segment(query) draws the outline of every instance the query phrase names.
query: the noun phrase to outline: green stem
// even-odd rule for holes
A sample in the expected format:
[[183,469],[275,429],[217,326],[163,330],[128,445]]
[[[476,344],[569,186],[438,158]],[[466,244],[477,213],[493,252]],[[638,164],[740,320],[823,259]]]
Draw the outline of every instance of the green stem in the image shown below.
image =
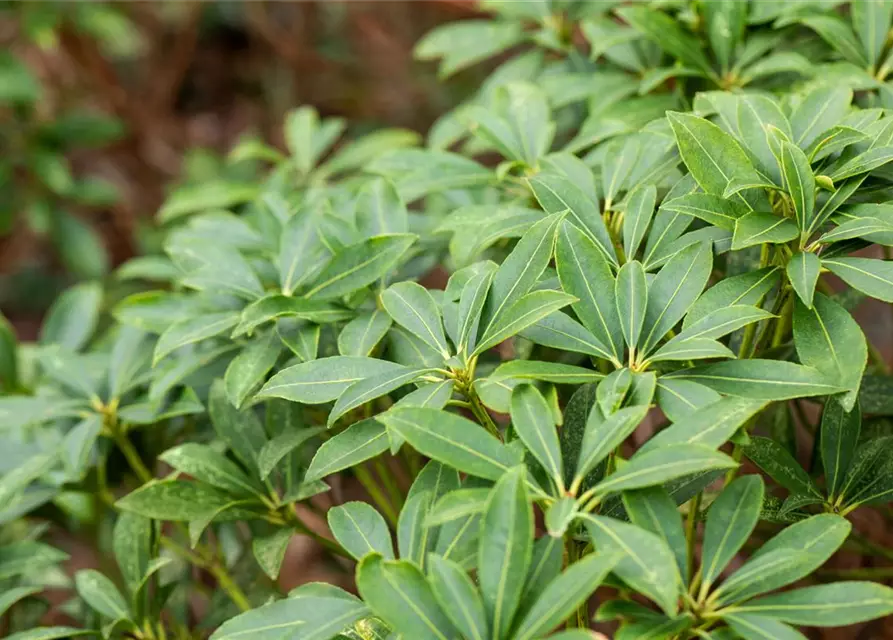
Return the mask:
[[697,516],[700,508],[702,493],[698,493],[690,503],[686,524],[687,571],[687,575],[693,575],[694,571],[695,555],[695,546],[697,539]]
[[358,464],[353,469],[354,473],[358,480],[370,496],[378,509],[389,521],[395,527],[398,521],[398,514],[375,482],[373,476],[364,464]]
[[216,563],[208,568],[220,587],[224,590],[237,607],[242,611],[247,611],[252,609],[251,604],[242,590],[231,577],[224,566]]
[[137,451],[124,432],[119,427],[112,430],[112,435],[119,449],[125,457],[132,470],[143,484],[150,482],[154,476],[144,464],[141,459]]
[[398,511],[402,508],[403,500],[403,495],[399,488],[391,470],[380,457],[376,457],[373,461],[373,465],[384,486],[390,501]]
[[502,437],[499,431],[486,408],[485,408],[473,387],[470,384],[467,388],[466,395],[471,405],[471,410],[481,425],[485,427],[489,433],[497,438],[501,441]]

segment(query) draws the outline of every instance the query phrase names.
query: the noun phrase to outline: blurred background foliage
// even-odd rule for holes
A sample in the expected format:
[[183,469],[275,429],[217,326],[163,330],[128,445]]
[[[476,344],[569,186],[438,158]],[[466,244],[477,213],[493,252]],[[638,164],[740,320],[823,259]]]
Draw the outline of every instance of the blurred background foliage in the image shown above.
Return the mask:
[[222,179],[236,182],[251,178],[257,168],[254,160],[227,160],[226,151],[245,139],[260,138],[281,149],[284,114],[298,105],[313,105],[323,117],[340,116],[350,122],[346,139],[386,125],[426,132],[436,117],[475,91],[493,66],[481,64],[439,83],[434,64],[413,60],[413,44],[436,24],[476,15],[473,0],[389,1],[308,0],[301,2],[214,1],[196,2],[0,2],[0,307],[23,339],[33,338],[45,310],[62,289],[80,280],[105,278],[114,267],[133,255],[151,251],[158,242],[152,219],[167,195],[179,187]]

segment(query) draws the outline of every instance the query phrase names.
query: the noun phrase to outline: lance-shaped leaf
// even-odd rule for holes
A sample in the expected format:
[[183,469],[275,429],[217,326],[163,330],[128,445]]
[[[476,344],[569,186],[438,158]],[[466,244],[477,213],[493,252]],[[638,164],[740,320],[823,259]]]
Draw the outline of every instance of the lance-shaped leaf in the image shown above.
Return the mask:
[[800,103],[791,115],[792,141],[802,149],[806,149],[820,134],[839,122],[849,109],[852,98],[852,91],[847,87],[822,84],[808,94]]
[[689,380],[703,384],[721,393],[741,397],[766,400],[779,400],[837,393],[845,389],[815,368],[782,361],[758,359],[750,359],[715,363],[682,370],[668,375],[674,378]]
[[352,410],[389,393],[418,379],[432,370],[419,368],[400,367],[400,368],[383,372],[355,382],[339,396],[327,420],[327,426],[331,427],[340,418]]
[[711,448],[700,445],[676,444],[642,453],[638,453],[616,471],[593,487],[594,492],[599,495],[657,485],[679,477],[708,470],[733,468],[737,466],[736,462],[724,454],[715,451]]
[[622,496],[623,504],[632,523],[661,537],[672,551],[684,583],[688,583],[687,552],[686,539],[681,516],[676,502],[664,487],[650,487],[624,492]]
[[623,554],[613,569],[613,573],[634,589],[654,601],[669,616],[675,615],[678,607],[678,600],[681,578],[672,552],[664,541],[655,534],[635,526],[607,517],[587,514],[582,517],[598,554],[619,552]]
[[643,6],[629,6],[617,10],[618,14],[626,23],[630,24],[658,46],[672,56],[705,73],[712,73],[711,66],[699,42],[690,34],[686,33],[678,23],[662,12]]
[[893,589],[887,586],[867,581],[844,581],[831,584],[816,585],[756,599],[736,607],[738,611],[769,617],[796,625],[831,627],[849,625],[887,616],[893,613]]
[[795,306],[793,320],[794,341],[800,361],[805,365],[814,367],[848,391],[841,399],[844,409],[851,410],[857,398],[858,390],[867,361],[867,344],[861,328],[845,309],[829,298],[821,294],[815,294],[813,309],[809,309],[797,300]]
[[635,256],[646,234],[652,219],[656,202],[656,188],[652,185],[642,186],[640,185],[631,191],[627,199],[623,230],[624,253],[628,256]]
[[112,620],[125,619],[131,619],[132,615],[126,601],[110,579],[96,570],[80,570],[75,576],[75,586],[79,596],[93,609],[103,616]]
[[364,502],[353,501],[329,509],[327,513],[327,521],[333,535],[340,545],[353,557],[358,561],[362,560],[367,554],[376,553],[389,560],[394,559],[391,535],[384,518],[371,506]]
[[493,636],[502,638],[507,636],[521,597],[525,578],[532,559],[532,544],[534,529],[533,511],[528,501],[523,467],[516,467],[502,476],[497,482],[484,515],[478,558],[478,577],[485,607],[492,625]]
[[747,325],[755,322],[773,317],[772,314],[758,307],[747,305],[735,304],[719,308],[707,314],[695,322],[691,323],[669,342],[703,338],[716,339],[722,337]]
[[255,537],[252,541],[252,552],[260,567],[271,580],[277,580],[288,545],[295,532],[292,528],[282,527],[267,535]]
[[556,226],[564,215],[559,213],[550,216],[537,223],[524,234],[512,251],[495,272],[484,308],[480,325],[487,333],[494,321],[525,295],[535,285],[551,258]]
[[796,461],[786,449],[771,439],[762,437],[753,437],[750,444],[745,448],[745,455],[778,483],[793,493],[813,495],[821,498],[821,494],[810,477]]
[[488,624],[481,596],[465,570],[457,564],[433,554],[428,557],[429,579],[435,597],[448,617],[467,640],[488,640]]
[[679,252],[665,264],[648,286],[647,305],[644,320],[643,334],[644,340],[641,345],[642,353],[648,353],[684,315],[704,289],[712,269],[712,252],[707,244],[696,243]]
[[363,186],[358,195],[356,203],[356,216],[358,228],[366,235],[373,236],[385,234],[404,233],[408,232],[408,216],[405,204],[400,198],[396,188],[392,182],[381,178],[375,178]]
[[850,239],[859,238],[876,241],[880,244],[889,244],[890,235],[893,231],[893,224],[885,220],[869,216],[865,216],[846,221],[819,237],[815,242],[828,244]]
[[68,289],[58,297],[48,310],[40,331],[39,342],[44,345],[57,344],[74,351],[80,350],[92,337],[98,323],[102,307],[103,295],[102,286],[97,282],[90,282],[76,285]]
[[474,422],[451,413],[433,409],[407,407],[394,409],[378,416],[378,420],[386,424],[389,429],[393,429],[421,453],[461,472],[488,479],[497,480],[519,461],[513,451],[504,445]]
[[239,323],[239,314],[235,312],[222,312],[220,313],[209,313],[173,324],[161,334],[155,348],[153,356],[153,365],[157,364],[163,358],[181,347],[222,334]]
[[[738,180],[748,179],[758,184],[760,179],[747,155],[736,140],[713,123],[693,115],[669,111],[667,115],[677,141],[682,159],[697,182],[707,193],[722,196],[733,175]],[[752,210],[753,206],[739,193],[733,198]]]
[[749,475],[738,478],[726,487],[711,505],[707,515],[701,563],[703,584],[705,590],[717,579],[722,571],[740,550],[751,534],[759,519],[763,500],[764,488],[761,476]]
[[115,523],[112,541],[114,556],[120,570],[125,583],[131,594],[136,593],[148,570],[152,553],[151,549],[153,528],[151,520],[134,513],[122,512]]
[[821,269],[821,260],[812,252],[800,252],[791,257],[786,268],[787,275],[792,287],[803,304],[807,309],[812,309],[815,289]]
[[844,478],[854,458],[860,435],[862,418],[858,403],[847,410],[839,397],[835,396],[827,399],[822,415],[821,424],[820,451],[829,498],[834,497],[843,484]]
[[530,187],[542,208],[551,215],[567,212],[567,223],[573,226],[591,241],[600,255],[611,264],[617,265],[617,259],[609,233],[600,212],[598,202],[567,177],[556,174],[545,173],[529,179]]
[[885,0],[875,2],[860,0],[852,3],[851,12],[851,17],[854,29],[861,42],[870,66],[875,66],[879,60],[885,46],[886,39],[893,16],[893,6],[889,1]]
[[391,269],[409,249],[416,240],[416,236],[411,234],[391,234],[373,237],[356,244],[345,247],[337,253],[315,279],[315,285],[306,293],[306,297],[321,300],[339,298],[368,285],[379,279]]
[[310,428],[288,428],[262,446],[257,457],[258,465],[261,478],[266,478],[283,458],[309,440],[326,430],[322,427],[312,427]]
[[196,443],[185,443],[164,452],[159,459],[178,471],[237,496],[255,496],[264,494],[236,464],[209,446]]
[[836,183],[858,175],[868,173],[892,161],[893,161],[893,146],[886,146],[882,147],[876,147],[867,151],[852,159],[833,171],[829,177]]
[[254,329],[262,324],[280,318],[292,318],[317,323],[337,322],[351,317],[350,311],[325,302],[285,296],[278,294],[271,294],[260,299],[247,306],[243,310],[238,324],[233,331],[232,337],[236,338],[251,333]]
[[344,431],[331,438],[318,449],[306,472],[305,481],[316,480],[369,459],[387,450],[389,444],[386,429],[379,421],[368,419],[353,424]]
[[249,637],[255,640],[277,640],[282,638],[283,634],[309,640],[327,640],[371,613],[368,607],[356,597],[331,585],[319,583],[309,583],[290,593],[288,598],[270,603],[248,611],[226,621],[212,635],[213,640],[232,640]]
[[780,163],[785,182],[794,207],[794,211],[799,229],[804,233],[812,223],[815,211],[815,178],[808,159],[801,149],[789,142],[783,140],[780,150]]
[[683,331],[709,314],[718,310],[736,305],[758,305],[760,301],[772,288],[779,281],[779,271],[774,268],[767,268],[735,276],[728,277],[722,280],[702,294],[689,310],[683,322]]
[[560,291],[548,290],[539,290],[526,294],[496,317],[481,337],[479,343],[473,351],[473,355],[477,355],[515,335],[552,313],[576,301],[575,297]]
[[554,422],[552,410],[540,392],[533,385],[523,384],[515,388],[512,394],[511,414],[513,427],[528,449],[547,472],[559,485],[563,485],[563,472],[561,454],[557,433]]
[[278,258],[279,279],[282,293],[289,296],[309,278],[318,272],[318,263],[322,262],[327,254],[317,229],[319,210],[313,206],[295,212],[285,223],[281,234]]
[[428,552],[435,541],[433,533],[424,523],[426,516],[430,509],[432,502],[432,491],[423,490],[407,497],[399,515],[397,530],[398,549],[401,559],[408,560],[412,562],[420,568],[425,569],[425,562]]
[[555,130],[555,123],[550,121],[549,106],[544,92],[537,86],[529,82],[515,81],[496,87],[490,109],[478,105],[470,105],[464,114],[472,123],[472,132],[488,144],[494,147],[507,159],[518,161],[532,167],[549,149]]
[[381,302],[387,312],[393,320],[447,358],[450,354],[445,337],[440,313],[436,303],[431,295],[424,287],[414,282],[400,282],[390,287],[381,294]]
[[609,266],[592,240],[568,221],[563,221],[558,229],[556,248],[556,266],[562,289],[578,299],[572,306],[582,324],[587,328],[605,345],[610,347],[612,356],[619,361],[623,348],[623,336],[615,300],[614,279]]
[[616,309],[624,339],[632,352],[638,345],[644,322],[649,293],[644,269],[638,261],[627,262],[619,271],[615,284],[615,293]]
[[368,357],[385,336],[392,325],[391,318],[383,310],[376,310],[362,313],[346,324],[339,334],[337,339],[339,353],[344,356],[355,356]]
[[278,359],[283,347],[282,343],[278,335],[272,331],[267,335],[254,341],[232,360],[226,371],[224,378],[225,390],[230,401],[235,407],[239,408],[250,394],[262,381],[267,374],[273,367]]
[[352,384],[370,377],[405,370],[401,365],[391,362],[372,358],[352,356],[332,356],[295,365],[282,370],[271,378],[258,393],[258,397],[278,397],[307,404],[318,404],[335,400]]
[[596,388],[596,400],[603,416],[609,416],[620,408],[629,390],[632,383],[632,373],[629,369],[625,368],[614,371],[606,376]]
[[735,354],[727,347],[716,340],[704,338],[692,338],[694,339],[681,340],[673,339],[660,348],[647,358],[647,362],[678,361],[719,358],[734,358]]
[[743,204],[723,197],[706,193],[692,193],[661,203],[661,210],[683,214],[700,219],[714,226],[734,232],[736,221],[750,211]]
[[720,394],[701,384],[683,380],[666,379],[662,376],[657,382],[656,396],[658,404],[669,419],[673,422],[678,422],[695,411],[720,399]]
[[649,406],[636,406],[623,408],[605,418],[596,404],[589,413],[579,451],[574,478],[574,484],[579,485],[585,477],[591,471],[628,437],[643,420],[648,411]]
[[760,615],[734,612],[722,615],[722,620],[729,624],[728,628],[740,637],[746,640],[805,640],[806,636],[788,625],[778,620]]
[[[756,400],[729,396],[715,399],[701,407],[694,409],[677,422],[671,425],[653,437],[639,449],[640,453],[656,450],[661,447],[679,444],[689,444],[717,448],[727,441],[743,424],[766,406],[769,402],[762,400]],[[671,379],[665,382],[676,382]],[[666,381],[661,380],[661,385]]]
[[603,344],[598,338],[582,325],[571,318],[566,313],[558,311],[550,314],[522,331],[519,335],[537,344],[567,351],[582,353],[611,360],[616,359],[609,348]]
[[572,564],[556,578],[547,585],[531,608],[520,621],[512,637],[516,640],[533,640],[552,630],[559,625],[581,604],[588,598],[602,582],[606,576],[617,564],[622,556],[621,552],[609,553],[600,552],[591,554]]
[[893,262],[868,258],[850,257],[828,258],[822,260],[822,265],[827,268],[855,289],[871,297],[888,302],[893,302]]
[[774,244],[786,243],[796,238],[799,234],[797,223],[790,219],[770,213],[756,212],[751,212],[736,221],[732,243],[732,250],[738,250],[763,243]]
[[470,277],[462,289],[459,300],[456,318],[456,346],[460,353],[469,354],[474,350],[481,316],[496,269],[494,263],[488,261],[482,271]]
[[119,509],[136,513],[152,519],[174,521],[189,521],[208,511],[226,507],[231,503],[231,498],[225,493],[208,485],[178,480],[156,481],[145,485],[117,501],[116,505]]
[[256,414],[250,409],[240,411],[231,404],[226,396],[223,381],[218,379],[211,386],[208,402],[208,408],[212,424],[216,432],[230,447],[234,453],[248,469],[257,470],[256,457],[267,441],[267,435]]

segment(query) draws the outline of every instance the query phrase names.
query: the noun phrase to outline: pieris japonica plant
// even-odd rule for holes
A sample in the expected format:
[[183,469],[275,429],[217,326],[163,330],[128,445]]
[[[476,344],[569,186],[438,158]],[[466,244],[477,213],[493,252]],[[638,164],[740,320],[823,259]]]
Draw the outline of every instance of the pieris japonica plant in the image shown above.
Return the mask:
[[[841,574],[826,564],[840,548],[890,560],[893,552],[859,530],[854,510],[887,510],[893,498],[893,381],[887,361],[851,313],[863,302],[886,310],[893,299],[893,118],[887,108],[888,37],[893,8],[889,2],[483,2],[494,17],[439,27],[417,46],[420,58],[440,58],[442,76],[512,50],[476,95],[437,122],[425,143],[413,132],[389,129],[354,138],[340,119],[322,119],[307,106],[291,112],[284,122],[285,152],[254,139],[238,145],[229,160],[262,162],[268,168],[254,184],[220,180],[176,188],[158,214],[164,252],[132,259],[115,274],[133,293],[115,300],[98,282],[76,285],[57,300],[36,344],[18,343],[8,325],[1,328],[0,572],[2,628],[17,640],[73,637],[340,640],[592,640],[596,628],[619,639],[805,638],[801,628],[869,624],[893,613],[889,568],[871,566]],[[289,542],[311,537],[345,580],[306,583],[286,593],[278,583]],[[65,573],[59,530],[88,535],[104,561],[97,568]],[[40,626],[44,588],[69,588],[68,626]],[[344,499],[343,482],[356,482],[363,500]]]

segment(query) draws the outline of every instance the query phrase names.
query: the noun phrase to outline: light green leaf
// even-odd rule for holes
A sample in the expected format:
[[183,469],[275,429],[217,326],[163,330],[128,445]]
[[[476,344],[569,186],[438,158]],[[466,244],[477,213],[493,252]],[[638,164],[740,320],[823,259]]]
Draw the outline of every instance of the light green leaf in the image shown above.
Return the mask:
[[193,482],[177,480],[152,481],[115,502],[117,508],[157,520],[174,521],[189,521],[209,512],[227,507],[231,504],[231,498],[225,493],[210,486]]
[[861,42],[869,65],[873,67],[877,64],[884,49],[893,14],[893,6],[888,0],[857,0],[851,3],[851,18],[853,27]]
[[802,100],[793,112],[790,117],[793,136],[792,141],[802,149],[807,149],[820,134],[839,122],[849,109],[852,98],[852,91],[844,86],[837,86],[825,84],[817,87]]
[[579,486],[587,474],[591,471],[628,437],[643,420],[648,411],[649,406],[635,406],[623,408],[605,418],[599,408],[595,405],[588,415],[574,475],[574,485]]
[[388,441],[386,429],[379,421],[368,419],[353,424],[345,430],[325,442],[317,451],[307,470],[305,481],[316,480],[369,459],[387,450],[388,446]]
[[657,380],[657,402],[667,417],[673,422],[678,422],[698,409],[708,405],[720,399],[720,394],[701,384],[683,380],[666,379],[662,377]]
[[728,277],[722,280],[702,294],[692,306],[683,321],[683,330],[687,329],[710,313],[729,306],[738,305],[758,305],[763,297],[775,286],[779,279],[779,271],[774,268],[765,268],[736,276]]
[[827,244],[855,238],[862,238],[876,241],[880,244],[887,244],[887,240],[893,232],[893,224],[885,220],[869,216],[864,216],[843,222],[833,229],[820,236],[815,242]]
[[491,322],[472,354],[477,355],[515,335],[552,313],[576,301],[576,298],[561,291],[549,290],[538,290],[524,295]]
[[793,205],[798,227],[804,233],[810,228],[813,221],[815,209],[815,177],[807,157],[798,147],[787,141],[783,141],[780,150],[780,164],[785,183]]
[[705,591],[717,578],[746,542],[758,522],[763,501],[764,489],[762,478],[757,475],[747,475],[739,478],[727,485],[710,507],[705,528],[701,563],[703,587]]
[[443,79],[464,68],[468,67],[508,49],[523,41],[526,36],[519,22],[509,21],[497,21],[480,19],[454,22],[439,26],[428,33],[415,45],[414,53],[417,58],[424,60],[441,58],[438,76]]
[[[693,408],[679,420],[654,436],[638,450],[642,453],[655,450],[660,447],[682,444],[699,445],[716,449],[731,438],[739,427],[764,408],[769,403],[764,400],[757,400],[729,396],[713,398],[702,406]],[[682,381],[661,378],[659,384],[674,384]]]
[[82,570],[75,573],[75,586],[79,596],[93,609],[105,617],[115,620],[120,619],[131,619],[131,614],[126,601],[109,578],[95,570]]
[[409,249],[416,240],[416,236],[411,234],[392,234],[376,236],[343,248],[332,259],[314,280],[316,284],[306,293],[306,297],[319,300],[339,298],[371,284],[386,274],[401,258]]
[[403,370],[401,365],[391,362],[372,358],[353,356],[333,356],[295,365],[282,370],[271,378],[258,393],[258,397],[278,397],[307,404],[319,404],[335,400],[351,385],[372,376]]
[[732,241],[732,250],[739,250],[750,246],[767,243],[772,244],[786,243],[798,237],[799,233],[798,226],[793,220],[770,213],[752,212],[737,220]]
[[861,429],[862,418],[859,404],[846,408],[838,395],[827,398],[822,415],[821,423],[820,450],[826,483],[828,496],[833,498],[843,486],[843,481],[854,459]]
[[884,146],[871,149],[853,158],[832,172],[830,177],[835,183],[858,175],[870,172],[892,161],[893,161],[893,146]]
[[707,338],[693,338],[684,340],[672,339],[648,357],[647,362],[676,361],[721,358],[735,358],[735,354],[727,347],[716,340]]
[[343,356],[351,356],[368,357],[388,332],[392,324],[391,318],[383,310],[376,310],[362,313],[346,324],[339,334],[337,340],[339,353]]
[[460,354],[464,355],[469,354],[474,350],[481,316],[496,269],[495,264],[491,262],[487,262],[480,272],[470,277],[462,289],[459,300],[456,319],[456,345]]
[[652,185],[644,186],[640,185],[630,192],[627,199],[623,228],[623,241],[625,254],[629,257],[635,256],[646,234],[652,219],[656,202],[656,188]]
[[211,386],[208,403],[208,408],[212,424],[217,433],[230,447],[243,464],[253,471],[257,470],[257,456],[267,441],[267,436],[263,426],[252,409],[238,410],[231,404],[225,394],[223,381],[218,379]]
[[550,314],[523,330],[519,335],[537,344],[561,350],[582,353],[611,360],[615,359],[609,349],[598,338],[582,325],[571,318],[565,313],[558,311]]
[[622,496],[623,504],[630,519],[634,525],[659,536],[664,540],[672,551],[684,583],[688,582],[687,547],[685,533],[683,529],[682,517],[672,496],[662,487],[650,487],[623,492]]
[[356,214],[357,224],[361,232],[368,236],[373,236],[391,233],[406,233],[408,229],[408,215],[405,205],[400,198],[395,185],[390,181],[380,178],[375,178],[363,186],[358,195],[356,206]]
[[893,262],[875,259],[854,257],[844,257],[840,258],[827,258],[822,260],[822,266],[827,268],[855,289],[871,297],[888,302],[893,302]]
[[422,376],[432,371],[432,369],[400,367],[377,374],[358,381],[352,384],[340,395],[328,417],[327,425],[330,429],[338,419],[352,410],[389,393],[418,379]]
[[844,390],[841,386],[814,368],[781,361],[758,359],[748,359],[714,363],[683,370],[668,375],[673,378],[698,382],[724,394],[741,397],[768,400],[779,400],[802,397],[833,394]]
[[290,318],[318,323],[326,323],[335,322],[352,317],[349,311],[324,302],[290,297],[278,294],[270,294],[243,308],[238,326],[233,330],[232,337],[236,338],[253,332],[255,328],[267,322],[281,318]]
[[164,452],[159,459],[178,471],[194,478],[199,481],[219,488],[236,496],[263,496],[264,492],[253,483],[243,471],[233,462],[207,445],[195,443],[184,443]]
[[266,336],[260,337],[251,343],[235,358],[231,362],[224,375],[224,384],[227,396],[232,404],[237,408],[241,407],[251,392],[257,388],[276,363],[282,350],[283,345],[278,335],[272,331]]
[[512,394],[511,416],[514,429],[525,445],[550,476],[559,486],[563,486],[563,471],[560,447],[551,409],[542,394],[531,384],[522,384],[515,388]]
[[39,340],[41,344],[57,344],[73,351],[79,350],[87,344],[96,329],[102,305],[103,291],[100,283],[90,282],[76,285],[68,289],[59,296],[50,307],[41,328]]
[[428,291],[418,283],[407,281],[393,285],[383,292],[380,297],[385,310],[393,320],[447,358],[451,355],[444,334],[440,312],[434,299]]
[[821,260],[812,252],[800,252],[793,255],[786,267],[786,272],[792,287],[805,307],[809,309],[813,308],[813,298],[821,267]]
[[488,379],[492,381],[509,380],[536,380],[558,384],[579,384],[601,380],[604,376],[598,372],[581,367],[553,362],[546,362],[527,360],[511,360],[505,362],[497,367]]
[[197,317],[180,321],[172,325],[161,334],[156,345],[153,356],[153,366],[165,357],[180,348],[221,334],[235,326],[239,321],[239,312],[221,312],[219,313],[207,313]]
[[893,613],[893,589],[887,586],[871,582],[844,581],[831,584],[817,585],[806,587],[783,593],[765,596],[736,607],[741,612],[771,617],[792,624],[823,627],[832,627],[849,625],[887,616]]
[[456,631],[438,604],[431,588],[421,571],[410,562],[385,560],[380,554],[369,554],[360,563],[357,570],[357,585],[361,596],[376,614],[385,620],[391,628],[408,638],[429,638],[433,640],[450,640],[455,637]]
[[265,479],[283,458],[312,438],[325,431],[324,427],[297,428],[289,428],[264,444],[257,455],[257,461],[261,479]]
[[293,529],[283,527],[278,529],[269,535],[255,537],[252,541],[252,552],[260,567],[271,580],[277,580],[289,542],[295,533]]
[[613,371],[609,374],[600,382],[596,388],[596,401],[603,416],[608,416],[620,409],[632,383],[633,374],[629,369],[625,368]]
[[760,615],[744,613],[731,613],[721,617],[736,634],[745,640],[807,640],[805,636],[795,629],[778,620]]
[[679,23],[660,11],[643,6],[625,6],[615,11],[626,23],[631,25],[662,49],[687,65],[698,69],[705,73],[712,74],[711,66],[704,53],[698,40],[683,30]]
[[743,204],[726,198],[730,196],[720,196],[703,193],[691,193],[661,203],[661,209],[670,212],[675,212],[703,220],[712,225],[726,230],[733,231],[737,220],[749,212]]
[[133,513],[124,512],[119,515],[114,527],[112,540],[114,556],[126,585],[132,595],[136,594],[146,575],[150,564],[153,525],[150,519]]
[[645,271],[641,263],[637,261],[632,261],[625,264],[618,272],[614,291],[615,295],[617,316],[622,319],[620,323],[624,339],[632,353],[638,345],[644,323],[649,293],[645,275]]
[[507,637],[515,613],[520,602],[525,578],[532,559],[532,544],[534,529],[533,511],[528,501],[523,467],[515,467],[500,478],[495,486],[483,518],[481,537],[478,558],[478,577],[485,607],[492,626],[492,636],[498,638]]
[[353,557],[358,561],[362,560],[365,556],[371,553],[379,554],[389,561],[393,559],[393,542],[387,524],[382,516],[371,506],[364,502],[352,501],[329,509],[327,513],[327,520],[333,535],[340,545]]
[[801,23],[814,30],[830,45],[842,55],[848,61],[861,68],[868,67],[868,62],[864,54],[863,49],[849,25],[840,18],[832,15],[809,15],[799,19]]
[[446,614],[461,633],[463,638],[470,640],[488,640],[488,624],[481,596],[464,569],[454,562],[433,554],[428,557],[429,579],[435,597]]

